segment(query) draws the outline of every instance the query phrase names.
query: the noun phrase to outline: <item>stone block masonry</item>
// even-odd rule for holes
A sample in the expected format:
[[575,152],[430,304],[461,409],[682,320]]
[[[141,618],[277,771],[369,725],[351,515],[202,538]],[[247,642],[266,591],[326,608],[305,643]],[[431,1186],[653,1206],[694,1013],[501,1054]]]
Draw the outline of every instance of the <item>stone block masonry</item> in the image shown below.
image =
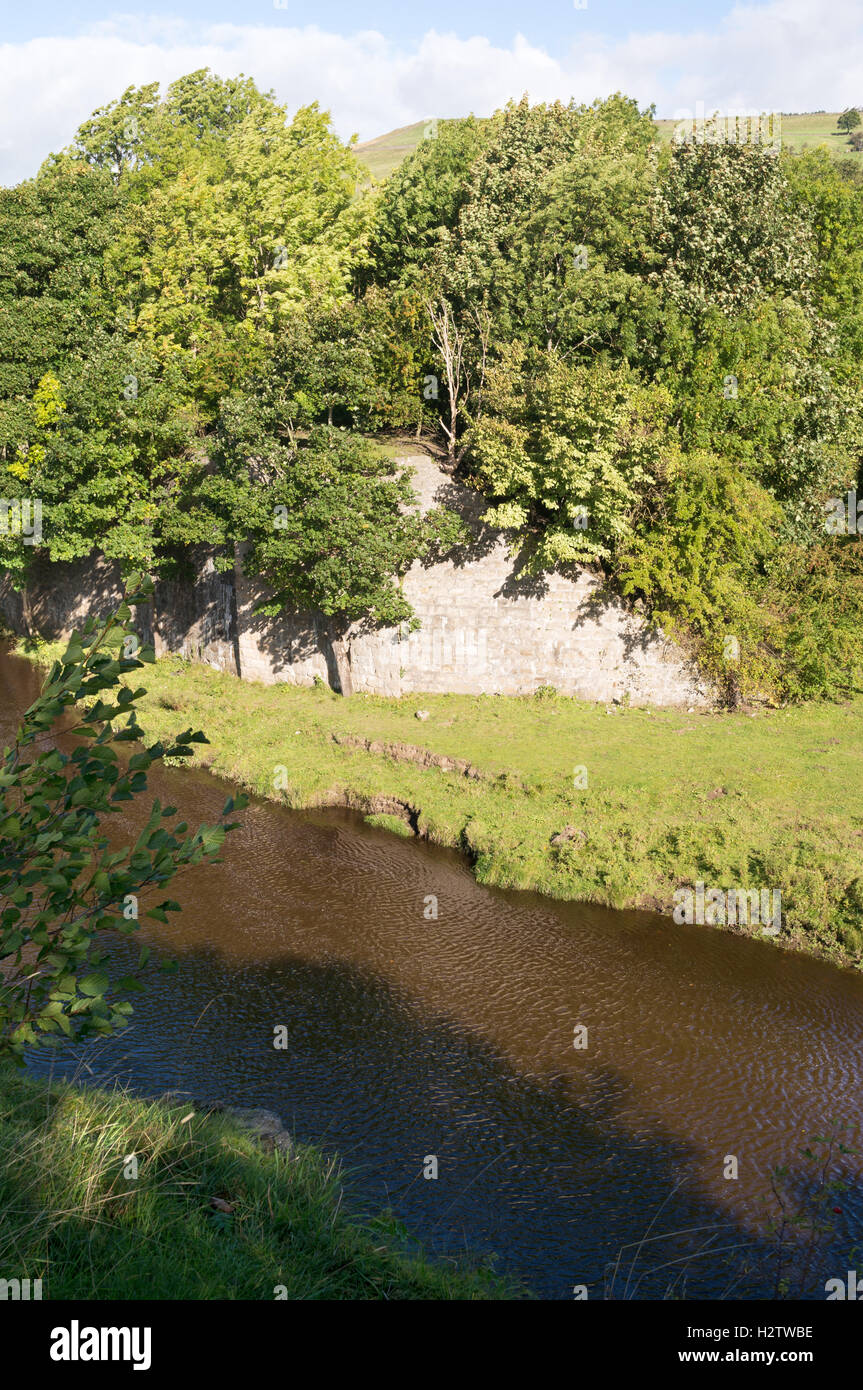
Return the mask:
[[[620,601],[600,596],[600,577],[585,568],[572,578],[553,573],[537,580],[520,575],[504,536],[481,525],[482,497],[454,482],[428,455],[403,459],[414,471],[412,482],[420,508],[445,505],[460,512],[470,524],[473,540],[443,562],[414,564],[403,579],[404,592],[422,625],[418,630],[355,624],[350,635],[351,673],[354,691],[392,696],[426,693],[529,694],[546,684],[562,693],[605,703],[628,697],[633,704],[705,705],[712,697],[680,650],[657,636]],[[252,680],[311,685],[317,676],[335,687],[338,680],[324,620],[318,614],[283,614],[271,619],[253,611],[265,588],[242,575],[239,557],[232,572],[216,572],[212,555],[201,549],[194,555],[192,582],[158,581],[153,604],[140,617],[143,638],[154,641],[158,655],[177,653]],[[91,561],[53,565],[40,561],[26,595],[15,594],[6,580],[0,582],[0,611],[15,631],[36,631],[51,639],[68,633],[91,611],[107,612],[120,594],[118,567],[95,555]]]

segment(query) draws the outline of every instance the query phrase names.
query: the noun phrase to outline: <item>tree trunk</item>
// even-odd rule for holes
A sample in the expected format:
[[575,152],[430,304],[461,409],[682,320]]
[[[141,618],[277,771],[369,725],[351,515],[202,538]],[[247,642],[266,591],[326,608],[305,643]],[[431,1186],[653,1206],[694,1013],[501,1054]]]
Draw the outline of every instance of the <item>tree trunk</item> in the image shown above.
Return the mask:
[[350,643],[347,636],[347,627],[332,621],[327,626],[327,637],[329,642],[331,659],[328,661],[331,683],[335,685],[343,696],[349,696],[353,694],[350,653]]
[[32,619],[32,614],[29,591],[26,584],[21,591],[22,618],[24,629],[24,635],[29,638],[33,636]]

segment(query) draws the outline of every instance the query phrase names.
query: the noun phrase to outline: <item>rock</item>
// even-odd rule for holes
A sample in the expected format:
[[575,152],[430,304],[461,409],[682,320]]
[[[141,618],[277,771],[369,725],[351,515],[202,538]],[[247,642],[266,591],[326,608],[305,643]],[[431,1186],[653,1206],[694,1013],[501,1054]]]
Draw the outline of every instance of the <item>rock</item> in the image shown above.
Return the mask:
[[275,1136],[284,1132],[282,1120],[276,1113],[263,1108],[247,1107],[226,1107],[225,1112],[230,1117],[241,1127],[260,1139],[274,1139]]
[[586,832],[574,826],[567,824],[562,831],[555,834],[551,837],[550,842],[551,846],[558,846],[562,844],[576,840],[586,841],[587,837]]
[[282,1130],[273,1137],[272,1143],[274,1148],[280,1152],[286,1157],[292,1157],[294,1152],[294,1144],[292,1135],[286,1130]]
[[429,716],[429,711],[425,710],[417,710],[415,713],[415,717],[419,720],[423,721],[428,720]]

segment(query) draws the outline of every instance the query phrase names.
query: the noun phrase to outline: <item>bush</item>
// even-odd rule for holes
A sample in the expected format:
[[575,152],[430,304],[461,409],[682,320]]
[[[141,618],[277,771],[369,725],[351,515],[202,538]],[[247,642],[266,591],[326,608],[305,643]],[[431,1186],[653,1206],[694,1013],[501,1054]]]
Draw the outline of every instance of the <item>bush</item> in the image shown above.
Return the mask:
[[620,557],[617,573],[624,594],[642,599],[652,621],[670,635],[689,644],[708,678],[717,683],[730,705],[744,698],[789,699],[845,697],[863,687],[863,546],[857,536],[837,537],[810,547],[786,543],[783,512],[769,493],[720,456],[698,454],[685,457],[664,493],[658,492],[648,505],[653,519],[638,529]]

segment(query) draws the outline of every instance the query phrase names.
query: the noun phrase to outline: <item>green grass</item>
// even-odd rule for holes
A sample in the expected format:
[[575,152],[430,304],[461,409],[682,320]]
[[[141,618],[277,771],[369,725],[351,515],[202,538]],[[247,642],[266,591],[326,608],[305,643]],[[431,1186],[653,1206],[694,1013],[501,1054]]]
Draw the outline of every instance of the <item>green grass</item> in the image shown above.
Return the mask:
[[405,838],[413,838],[413,831],[405,820],[396,815],[383,813],[367,815],[365,820],[368,824]]
[[422,140],[427,122],[423,120],[394,130],[374,139],[355,146],[355,154],[377,180],[383,180],[391,174],[409,154],[413,152]]
[[[0,1278],[43,1279],[42,1299],[273,1300],[280,1285],[291,1299],[483,1299],[517,1296],[517,1291],[485,1270],[472,1271],[407,1251],[401,1228],[389,1217],[359,1220],[344,1213],[338,1165],[310,1148],[298,1147],[291,1157],[264,1150],[226,1118],[127,1095],[36,1081],[8,1066],[0,1066]],[[123,1176],[128,1154],[138,1159],[138,1179]],[[213,1197],[231,1210],[214,1209]]]
[[[841,112],[827,113],[781,114],[781,138],[783,147],[797,151],[824,145],[833,155],[858,161],[863,159],[863,152],[855,152],[849,144],[847,133],[837,130],[836,122]],[[667,143],[671,141],[673,133],[678,123],[673,120],[662,119],[656,122],[662,140]]]
[[[824,145],[835,155],[855,160],[863,160],[863,152],[855,152],[848,143],[848,135],[835,127],[840,112],[827,113],[805,113],[782,116],[782,143],[788,148],[798,150]],[[356,154],[378,181],[385,180],[420,143],[427,123],[422,121],[391,131],[355,147]],[[661,139],[669,143],[678,122],[672,119],[661,119],[656,122]]]
[[[428,840],[465,851],[480,882],[619,907],[672,908],[674,890],[702,879],[709,888],[781,888],[784,926],[778,942],[863,967],[863,699],[840,705],[814,704],[755,714],[710,713],[599,706],[567,698],[426,695],[395,699],[358,695],[345,700],[325,688],[264,686],[170,657],[142,671],[141,719],[149,737],[162,738],[192,724],[211,740],[196,751],[196,761],[249,790],[297,808],[347,804],[369,816],[396,816],[402,832],[411,821]],[[434,765],[434,756],[471,763],[474,775]],[[587,771],[587,788],[576,786],[575,768]],[[414,718],[419,705],[430,712],[426,722]]]

